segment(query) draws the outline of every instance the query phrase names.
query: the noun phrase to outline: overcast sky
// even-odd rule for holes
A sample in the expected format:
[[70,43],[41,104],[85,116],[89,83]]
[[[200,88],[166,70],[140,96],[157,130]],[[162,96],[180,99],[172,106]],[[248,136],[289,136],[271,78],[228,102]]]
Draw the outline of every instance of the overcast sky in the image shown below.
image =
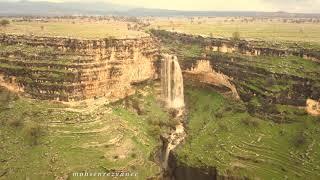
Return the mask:
[[[111,2],[115,4],[120,4],[136,6],[149,8],[173,9],[178,10],[219,10],[223,11],[227,10],[250,11],[278,11],[297,12],[316,13],[320,13],[320,0],[93,0],[94,1],[102,1]],[[59,0],[31,0],[34,1],[41,1],[62,2],[71,1],[92,2],[92,0]],[[15,1],[13,0],[6,0],[9,1]]]

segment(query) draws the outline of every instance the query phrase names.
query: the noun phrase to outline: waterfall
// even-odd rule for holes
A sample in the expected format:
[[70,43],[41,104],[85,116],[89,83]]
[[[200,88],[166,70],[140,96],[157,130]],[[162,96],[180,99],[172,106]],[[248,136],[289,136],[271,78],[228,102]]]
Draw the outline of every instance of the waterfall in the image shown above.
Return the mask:
[[168,135],[167,140],[164,144],[164,146],[161,157],[162,168],[163,168],[165,172],[169,172],[169,167],[168,163],[169,157],[170,152],[176,148],[183,141],[186,136],[184,129],[183,121],[184,109],[185,104],[184,103],[184,93],[183,78],[181,69],[176,56],[167,55],[163,55],[163,58],[161,62],[161,84],[162,98],[167,108],[172,109],[176,109],[177,113],[174,118],[180,121],[176,126],[174,130]]
[[183,78],[181,69],[176,56],[167,55],[163,55],[163,58],[161,64],[161,81],[162,93],[162,97],[167,107],[168,108],[179,109],[184,107],[184,95]]

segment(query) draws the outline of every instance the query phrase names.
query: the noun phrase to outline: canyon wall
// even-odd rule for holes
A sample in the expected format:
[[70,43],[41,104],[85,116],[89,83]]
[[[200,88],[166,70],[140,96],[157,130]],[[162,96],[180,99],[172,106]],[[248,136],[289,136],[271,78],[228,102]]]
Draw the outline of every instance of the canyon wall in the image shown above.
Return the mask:
[[205,53],[211,52],[230,53],[237,53],[245,55],[254,56],[276,56],[280,57],[289,56],[298,56],[310,60],[317,62],[320,62],[320,53],[319,49],[313,48],[296,43],[287,43],[289,44],[281,43],[274,43],[262,41],[252,41],[242,40],[236,41],[224,38],[211,38],[200,36],[194,36],[186,34],[166,31],[162,30],[153,30],[151,32],[153,36],[159,37],[163,40],[161,41],[179,42],[184,44],[201,45],[199,46],[207,51]]
[[203,180],[245,180],[250,178],[238,176],[234,176],[230,174],[224,175],[219,173],[216,167],[209,166],[197,167],[192,167],[180,161],[179,158],[175,152],[171,152],[169,155],[169,166],[170,172],[168,173],[172,176],[169,178],[176,180],[192,180],[196,179]]
[[119,40],[113,39],[89,40],[52,37],[41,37],[17,35],[12,35],[0,34],[0,85],[6,87],[11,90],[24,93],[34,98],[63,101],[78,101],[92,98],[105,97],[112,99],[118,99],[133,93],[132,84],[139,83],[151,79],[157,78],[156,68],[154,64],[158,56],[158,50],[157,43],[153,38],[130,39]]
[[184,78],[189,81],[194,82],[198,82],[223,88],[228,88],[229,91],[231,91],[233,97],[237,99],[241,99],[240,98],[236,89],[235,85],[232,84],[232,78],[229,77],[221,73],[216,72],[212,67],[209,60],[199,60],[189,69],[184,71]]
[[266,48],[265,42],[249,41],[247,41],[243,40],[234,42],[229,40],[223,39],[216,39],[212,38],[206,42],[205,47],[206,50],[209,51],[225,53],[238,53],[249,56],[274,56],[279,57],[294,56],[298,56],[302,58],[317,62],[320,62],[320,54],[318,50],[304,48],[302,47],[282,47],[278,45],[270,45],[268,44]]

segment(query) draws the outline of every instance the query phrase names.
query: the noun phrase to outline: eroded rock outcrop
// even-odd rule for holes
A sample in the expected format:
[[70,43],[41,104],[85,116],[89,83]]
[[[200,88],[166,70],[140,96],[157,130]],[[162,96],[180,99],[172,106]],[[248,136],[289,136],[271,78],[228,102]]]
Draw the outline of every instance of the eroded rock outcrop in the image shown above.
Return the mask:
[[39,37],[1,34],[0,37],[0,81],[1,85],[27,94],[35,98],[63,101],[76,101],[105,96],[111,99],[117,99],[132,93],[132,89],[131,85],[137,83],[156,78],[156,69],[154,63],[158,54],[157,42],[152,38],[130,39],[110,39],[90,40],[50,37]]
[[307,106],[306,107],[307,112],[312,115],[315,116],[320,116],[320,99],[319,101],[311,100],[313,99],[308,99],[306,103]]
[[206,60],[198,60],[196,63],[191,69],[184,71],[184,78],[194,82],[199,82],[215,86],[228,88],[232,93],[233,97],[237,98],[235,99],[240,99],[240,98],[236,89],[235,85],[232,84],[232,78],[229,77],[221,73],[216,72],[212,67],[210,64],[210,61]]

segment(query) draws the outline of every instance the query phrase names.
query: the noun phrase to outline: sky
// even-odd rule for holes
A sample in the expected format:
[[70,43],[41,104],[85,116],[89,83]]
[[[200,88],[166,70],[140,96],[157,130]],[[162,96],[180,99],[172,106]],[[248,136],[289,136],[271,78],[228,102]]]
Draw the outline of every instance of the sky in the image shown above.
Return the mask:
[[[97,1],[101,1],[110,2],[115,4],[128,5],[137,7],[152,8],[168,9],[177,10],[206,10],[225,11],[229,10],[246,11],[280,11],[293,12],[316,13],[320,13],[320,0],[94,0]],[[62,2],[70,2],[75,1],[88,2],[92,2],[92,0],[55,0],[29,0],[32,1],[39,1]],[[6,0],[9,1],[15,1],[13,0]]]

